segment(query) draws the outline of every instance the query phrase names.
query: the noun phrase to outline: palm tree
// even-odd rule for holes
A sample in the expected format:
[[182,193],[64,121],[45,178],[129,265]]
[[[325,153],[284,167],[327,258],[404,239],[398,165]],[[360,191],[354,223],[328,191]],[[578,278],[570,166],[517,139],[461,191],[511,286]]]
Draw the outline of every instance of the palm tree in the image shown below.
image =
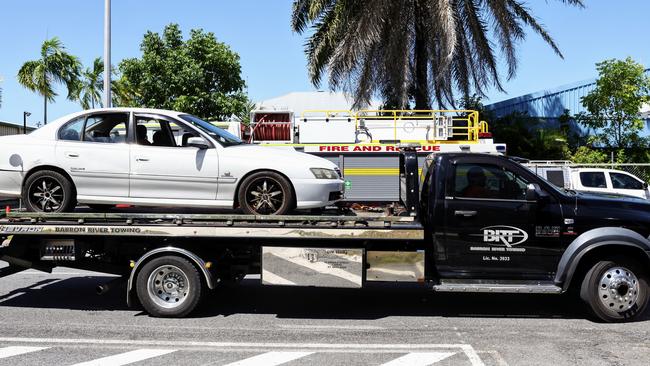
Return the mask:
[[[311,28],[312,32],[305,46],[311,81],[317,88],[326,74],[331,89],[342,88],[355,96],[355,107],[367,105],[374,94],[380,94],[386,105],[403,108],[413,101],[416,109],[429,109],[433,97],[441,106],[447,103],[454,105],[454,94],[456,90],[468,97],[472,92],[482,95],[491,86],[503,91],[498,68],[496,45],[505,57],[508,80],[514,76],[517,68],[516,45],[526,37],[524,26],[528,26],[542,37],[555,53],[562,57],[560,50],[545,28],[540,24],[520,0],[293,0],[292,29],[301,34]],[[565,3],[582,7],[582,0],[558,0]],[[497,38],[490,41],[490,35]]]
[[26,88],[44,97],[44,123],[47,124],[47,106],[48,102],[52,102],[58,94],[53,90],[54,83],[64,84],[68,90],[68,99],[74,100],[74,94],[80,71],[80,63],[78,58],[67,53],[61,41],[56,37],[43,42],[41,48],[41,59],[25,62],[20,69],[17,76],[18,82]]
[[83,109],[95,108],[95,104],[102,106],[101,98],[101,94],[103,91],[103,78],[104,66],[102,58],[99,57],[94,60],[92,68],[87,68],[81,73],[81,77],[76,88],[75,99],[79,101]]

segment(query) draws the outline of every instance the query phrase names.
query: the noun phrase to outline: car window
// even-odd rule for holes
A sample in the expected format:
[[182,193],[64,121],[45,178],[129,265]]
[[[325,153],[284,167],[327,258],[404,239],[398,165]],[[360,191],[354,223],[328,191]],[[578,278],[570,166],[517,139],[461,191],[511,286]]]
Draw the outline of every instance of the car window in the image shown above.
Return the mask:
[[564,178],[564,174],[562,170],[548,170],[546,173],[546,179],[553,184],[558,187],[563,188],[565,185]]
[[173,147],[186,147],[190,137],[197,137],[201,136],[197,132],[186,126],[171,120],[149,116],[136,116],[136,139],[138,144],[148,146]]
[[604,172],[580,172],[579,177],[580,175],[580,181],[582,186],[592,188],[607,188],[605,176]]
[[85,120],[85,117],[81,117],[67,123],[59,129],[58,136],[59,140],[72,141],[81,141],[81,132],[82,132]]
[[239,138],[224,130],[219,128],[208,122],[202,120],[197,117],[190,115],[180,115],[179,117],[185,121],[192,124],[195,127],[199,129],[203,132],[209,135],[225,147],[243,144],[243,142]]
[[454,187],[454,193],[455,197],[471,198],[489,198],[502,199],[525,200],[528,181],[520,176],[500,166],[489,164],[457,164],[456,169]]
[[113,113],[109,114],[92,115],[85,119],[85,128],[83,136],[83,141],[103,143],[122,143],[126,142],[128,133],[126,128],[128,120],[128,114],[124,113]]
[[629,175],[620,173],[616,173],[610,172],[610,176],[612,183],[613,188],[618,189],[629,189],[640,190],[644,189],[642,182]]

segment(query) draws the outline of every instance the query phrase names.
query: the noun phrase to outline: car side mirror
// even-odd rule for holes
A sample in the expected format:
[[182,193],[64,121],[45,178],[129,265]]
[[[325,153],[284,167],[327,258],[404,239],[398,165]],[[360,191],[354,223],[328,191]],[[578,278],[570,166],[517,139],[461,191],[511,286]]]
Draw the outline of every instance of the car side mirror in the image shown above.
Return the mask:
[[526,191],[525,198],[528,201],[537,201],[540,196],[538,193],[539,191],[539,187],[532,183],[528,183]]
[[201,137],[189,137],[187,141],[187,146],[190,147],[194,147],[200,149],[207,149],[209,148],[209,144],[205,138]]
[[643,185],[643,189],[647,190],[649,186],[647,182],[644,182]]

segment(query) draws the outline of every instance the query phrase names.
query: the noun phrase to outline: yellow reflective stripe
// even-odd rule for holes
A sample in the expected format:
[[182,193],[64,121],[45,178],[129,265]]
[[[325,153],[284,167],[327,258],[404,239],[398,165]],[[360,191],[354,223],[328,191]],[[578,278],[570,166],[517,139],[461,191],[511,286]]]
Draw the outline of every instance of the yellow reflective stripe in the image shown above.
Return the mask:
[[[399,174],[399,168],[344,168],[344,176],[393,176]],[[418,174],[421,174],[422,168],[418,169]]]

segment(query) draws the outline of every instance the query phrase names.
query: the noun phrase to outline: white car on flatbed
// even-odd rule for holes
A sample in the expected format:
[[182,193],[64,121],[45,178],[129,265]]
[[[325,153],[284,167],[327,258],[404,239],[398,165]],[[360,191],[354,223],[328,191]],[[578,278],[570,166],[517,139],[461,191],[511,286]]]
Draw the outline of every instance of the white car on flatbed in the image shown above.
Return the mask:
[[328,160],[285,148],[262,147],[246,144],[231,134],[189,114],[165,110],[130,108],[110,108],[84,111],[63,117],[27,135],[0,137],[0,197],[21,197],[28,211],[64,212],[73,210],[78,202],[100,209],[119,204],[142,206],[199,207],[208,208],[240,208],[247,214],[284,214],[293,209],[319,208],[332,204],[342,198],[343,184],[338,167]]

